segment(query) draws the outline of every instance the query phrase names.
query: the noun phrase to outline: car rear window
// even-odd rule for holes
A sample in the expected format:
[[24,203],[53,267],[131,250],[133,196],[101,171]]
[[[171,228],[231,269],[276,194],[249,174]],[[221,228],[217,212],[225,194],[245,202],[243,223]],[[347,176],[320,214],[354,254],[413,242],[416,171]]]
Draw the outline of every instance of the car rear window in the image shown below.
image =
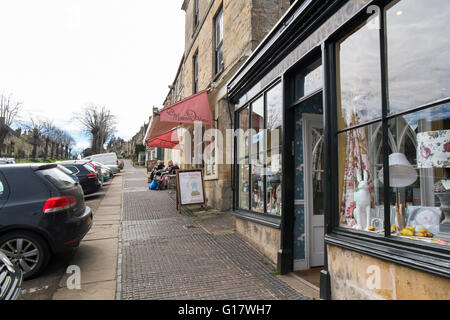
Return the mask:
[[95,171],[91,165],[90,164],[86,164],[82,166],[90,172],[95,173]]
[[76,186],[76,183],[71,177],[60,170],[56,168],[51,168],[53,169],[48,169],[39,171],[39,173],[59,190],[64,190],[72,188]]
[[72,166],[66,166],[65,168],[69,170],[74,174],[80,173],[79,172],[79,171],[76,167]]

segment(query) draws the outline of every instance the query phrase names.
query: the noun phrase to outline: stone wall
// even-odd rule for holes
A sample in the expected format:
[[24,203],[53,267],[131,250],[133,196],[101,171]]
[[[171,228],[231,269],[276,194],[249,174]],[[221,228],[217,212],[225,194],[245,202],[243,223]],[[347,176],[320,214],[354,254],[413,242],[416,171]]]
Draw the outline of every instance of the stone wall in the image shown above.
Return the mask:
[[252,45],[251,49],[254,50],[264,38],[270,30],[274,27],[277,22],[284,14],[290,6],[290,0],[252,0],[251,26],[252,32],[252,40],[251,38]]
[[448,279],[410,268],[378,259],[352,251],[329,245],[328,248],[328,262],[331,281],[332,300],[364,300],[368,299],[373,300],[377,299],[400,300],[450,300],[450,279]]
[[[218,121],[218,127],[225,138],[226,130],[233,127],[226,95],[226,84],[253,50],[273,27],[279,19],[289,7],[289,0],[199,0],[199,26],[194,30],[193,14],[195,0],[184,0],[183,9],[186,13],[184,65],[180,68],[182,75],[176,76],[184,82],[183,91],[185,98],[193,95],[193,57],[198,52],[198,92],[209,88],[209,99],[212,113]],[[217,179],[205,181],[205,192],[209,207],[223,211],[232,210],[232,194],[231,178],[232,172],[230,164],[218,165],[218,175]],[[215,75],[214,34],[214,20],[221,7],[223,11],[223,48],[224,70],[219,74]],[[191,166],[181,166],[186,169]]]
[[277,263],[278,252],[280,248],[281,244],[281,230],[273,228],[256,223],[250,221],[237,218],[236,221],[236,229],[243,237],[257,248],[261,252],[275,264]]

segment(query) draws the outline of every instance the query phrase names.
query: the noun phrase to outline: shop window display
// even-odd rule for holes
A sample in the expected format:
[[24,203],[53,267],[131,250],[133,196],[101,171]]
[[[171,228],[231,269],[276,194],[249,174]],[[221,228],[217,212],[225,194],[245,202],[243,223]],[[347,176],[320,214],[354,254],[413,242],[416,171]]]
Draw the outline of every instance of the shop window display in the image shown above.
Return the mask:
[[238,188],[238,194],[237,196],[238,206],[240,209],[249,210],[249,198],[248,194],[250,189],[249,179],[250,175],[249,156],[249,139],[248,132],[250,120],[250,112],[248,107],[239,113],[238,118],[239,116],[238,122],[239,120],[240,129],[237,141],[237,166],[239,183]]
[[267,213],[274,215],[281,215],[282,211],[281,177],[282,173],[282,158],[281,156],[282,152],[281,148],[282,142],[282,132],[281,128],[282,124],[282,85],[278,84],[266,93],[267,107],[267,171],[266,182],[267,204]]
[[440,235],[444,216],[444,207],[448,201],[450,193],[450,177],[449,173],[450,163],[450,103],[392,118],[389,122],[390,132],[392,136],[391,140],[397,152],[390,156],[390,169],[395,163],[395,156],[406,159],[398,162],[396,166],[390,173],[391,199],[391,206],[395,212],[395,218],[391,220],[392,230],[392,235],[442,244],[447,244],[448,239],[445,234]]
[[[382,27],[385,37],[386,56],[382,57],[379,30],[363,25],[337,43],[338,135],[340,226],[349,228],[448,246],[450,242],[450,167],[450,32],[450,5],[448,1],[439,0],[431,6],[426,0],[393,1],[384,11],[385,23]],[[389,181],[384,181],[384,162],[389,163]],[[381,65],[386,65],[386,79],[381,78]],[[389,217],[391,229],[384,231],[385,221]],[[385,86],[387,96],[382,99],[381,90]],[[390,199],[383,199],[389,189]],[[388,214],[383,213],[386,207],[391,208]],[[382,101],[387,107],[383,114]]]
[[280,216],[282,211],[281,182],[281,143],[282,135],[281,131],[282,121],[282,84],[277,84],[248,106],[238,113],[238,149],[237,154],[238,194],[238,208],[256,213]]
[[262,97],[252,104],[252,130],[251,145],[252,183],[251,199],[252,207],[252,211],[263,213],[265,212],[264,185],[265,177],[264,171],[265,169],[264,165],[266,156],[265,137],[264,130],[265,126],[264,117],[264,97]]

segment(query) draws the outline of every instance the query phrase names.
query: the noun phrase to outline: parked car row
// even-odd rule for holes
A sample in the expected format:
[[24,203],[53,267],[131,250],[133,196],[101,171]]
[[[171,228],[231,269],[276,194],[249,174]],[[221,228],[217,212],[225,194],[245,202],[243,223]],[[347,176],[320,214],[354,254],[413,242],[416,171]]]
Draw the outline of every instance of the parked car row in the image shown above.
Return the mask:
[[91,227],[93,219],[92,210],[86,205],[84,196],[99,191],[104,182],[112,178],[114,174],[112,169],[99,162],[86,159],[74,161],[66,161],[50,164],[0,164],[0,300],[9,299],[16,299],[20,294],[20,287],[22,280],[31,278],[39,274],[46,266],[53,255],[78,246]]

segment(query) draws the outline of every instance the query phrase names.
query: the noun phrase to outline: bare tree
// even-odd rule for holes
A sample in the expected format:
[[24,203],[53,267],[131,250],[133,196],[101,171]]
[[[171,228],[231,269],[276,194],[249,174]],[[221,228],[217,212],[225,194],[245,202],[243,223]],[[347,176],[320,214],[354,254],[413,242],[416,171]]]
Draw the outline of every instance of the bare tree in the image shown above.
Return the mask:
[[108,140],[115,132],[115,116],[111,114],[110,110],[109,110],[104,107],[100,107],[93,105],[89,105],[84,109],[83,113],[75,116],[82,126],[84,131],[91,136],[92,142],[92,147],[91,147],[93,154],[101,153],[104,152],[104,145]]
[[51,144],[53,138],[54,132],[56,128],[53,124],[53,122],[48,120],[44,120],[42,124],[43,125],[42,132],[45,142],[44,153],[44,157],[48,159],[49,153],[49,148]]
[[69,150],[71,150],[70,146],[75,142],[73,138],[67,132],[63,132],[62,141],[64,147],[63,152],[64,152],[64,156],[65,158],[69,158]]
[[57,128],[54,132],[54,140],[56,148],[56,158],[61,158],[63,157],[62,152],[63,147],[61,146],[63,145],[64,133],[62,130],[58,129]]
[[30,132],[30,143],[33,147],[32,153],[32,157],[34,160],[37,156],[37,149],[38,147],[41,143],[42,131],[44,127],[42,121],[31,118],[29,123],[24,125]]
[[22,102],[13,101],[11,93],[8,97],[1,93],[0,98],[0,156],[4,148],[4,141],[7,136],[10,132],[11,128],[10,127],[15,120],[22,106]]

